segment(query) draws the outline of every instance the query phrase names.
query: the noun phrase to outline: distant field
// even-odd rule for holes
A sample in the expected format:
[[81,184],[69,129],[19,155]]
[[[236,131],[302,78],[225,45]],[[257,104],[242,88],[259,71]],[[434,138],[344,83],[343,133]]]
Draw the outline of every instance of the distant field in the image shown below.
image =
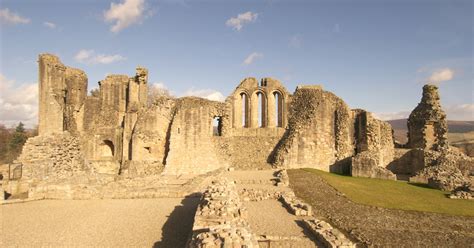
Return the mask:
[[343,193],[354,202],[362,204],[386,208],[441,213],[453,215],[459,215],[474,216],[474,202],[467,200],[456,200],[447,198],[447,192],[429,188],[423,185],[414,185],[406,182],[377,179],[363,178],[344,176],[312,169],[304,169],[304,170],[315,174],[321,177],[334,188]]

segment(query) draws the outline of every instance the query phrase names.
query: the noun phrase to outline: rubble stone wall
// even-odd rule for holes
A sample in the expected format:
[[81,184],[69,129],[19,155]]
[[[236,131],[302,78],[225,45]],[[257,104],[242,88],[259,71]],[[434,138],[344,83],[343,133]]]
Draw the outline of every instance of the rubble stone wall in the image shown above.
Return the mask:
[[[90,172],[91,168],[84,162],[84,156],[82,152],[79,139],[66,132],[62,133],[57,133],[53,135],[45,135],[29,138],[23,147],[22,153],[18,159],[23,164],[22,169],[21,184],[28,184],[28,187],[34,187],[38,182],[55,180],[57,181],[66,180]],[[22,189],[18,189],[19,193],[27,192],[28,188],[23,187]]]

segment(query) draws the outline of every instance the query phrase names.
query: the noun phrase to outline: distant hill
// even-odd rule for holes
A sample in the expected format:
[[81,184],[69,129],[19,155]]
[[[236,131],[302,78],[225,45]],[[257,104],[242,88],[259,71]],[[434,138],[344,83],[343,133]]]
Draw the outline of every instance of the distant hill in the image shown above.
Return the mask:
[[[449,133],[461,133],[474,132],[474,121],[454,121],[448,120],[448,125]],[[391,124],[393,129],[396,130],[402,130],[407,133],[407,119],[398,119],[396,120],[392,120],[386,121]]]
[[[455,146],[459,148],[467,154],[474,157],[474,121],[452,121],[448,120],[448,131],[449,129],[448,138],[450,144]],[[407,131],[408,133],[407,124],[407,119],[399,119],[393,120],[386,121],[391,124],[394,131],[394,136],[396,141],[403,144],[407,142]]]

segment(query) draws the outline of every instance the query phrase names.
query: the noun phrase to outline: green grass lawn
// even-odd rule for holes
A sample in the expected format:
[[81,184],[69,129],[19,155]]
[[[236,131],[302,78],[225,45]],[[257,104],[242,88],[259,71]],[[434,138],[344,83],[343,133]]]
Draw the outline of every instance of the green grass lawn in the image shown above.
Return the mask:
[[474,216],[474,200],[468,200],[451,199],[447,198],[447,192],[429,188],[425,185],[414,185],[406,182],[345,176],[321,171],[314,169],[303,169],[306,171],[319,175],[328,183],[339,191],[343,193],[350,199],[355,202],[363,204],[387,208],[433,212],[454,215],[459,215]]

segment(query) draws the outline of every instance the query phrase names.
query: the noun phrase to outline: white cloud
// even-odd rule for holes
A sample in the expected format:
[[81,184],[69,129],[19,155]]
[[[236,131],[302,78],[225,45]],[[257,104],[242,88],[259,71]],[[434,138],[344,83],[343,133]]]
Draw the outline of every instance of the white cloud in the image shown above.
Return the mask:
[[145,12],[146,9],[145,0],[125,0],[121,3],[111,3],[110,9],[104,12],[104,17],[105,21],[114,23],[109,30],[112,32],[117,33],[126,28],[134,24],[142,23],[140,22],[145,18],[152,13],[150,12],[147,14]]
[[17,24],[25,24],[30,23],[30,19],[23,17],[18,14],[12,12],[7,8],[3,9],[0,9],[0,23]]
[[244,25],[253,22],[255,22],[258,16],[258,14],[257,13],[253,13],[250,11],[247,12],[239,14],[238,15],[237,17],[233,17],[227,20],[226,23],[227,26],[231,27],[236,30],[239,31],[243,28]]
[[468,104],[464,104],[448,106],[446,109],[447,118],[450,120],[472,121],[474,121],[474,104],[470,103]]
[[223,102],[225,100],[225,96],[220,92],[215,90],[210,89],[198,90],[192,89],[188,89],[184,94],[184,96],[194,96],[203,98],[214,101],[219,101]]
[[426,84],[427,83],[431,83],[438,84],[444,81],[448,81],[452,79],[453,79],[455,73],[453,69],[447,68],[443,68],[441,69],[435,70],[427,80]]
[[109,64],[111,63],[125,60],[126,58],[120,55],[112,55],[96,54],[94,50],[90,50],[82,49],[76,54],[74,58],[77,62],[87,64]]
[[247,57],[243,62],[243,64],[248,65],[252,64],[254,62],[258,59],[259,59],[263,58],[263,54],[262,53],[254,52],[252,53],[248,56]]
[[93,50],[88,50],[82,49],[75,55],[74,59],[78,62],[82,63],[86,63],[86,61],[87,61],[93,56],[94,52]]
[[377,113],[373,113],[374,117],[375,117],[381,120],[389,120],[404,119],[409,117],[410,111],[400,111],[398,112],[389,112]]
[[21,120],[28,128],[34,127],[37,123],[38,117],[38,87],[37,83],[23,84],[16,86],[15,81],[8,79],[1,74],[0,75],[0,92],[3,92],[0,95],[0,123],[6,125],[7,127],[18,124]]
[[47,27],[51,29],[55,29],[56,28],[56,24],[51,22],[45,21],[47,22],[43,22],[43,24],[46,28]]

